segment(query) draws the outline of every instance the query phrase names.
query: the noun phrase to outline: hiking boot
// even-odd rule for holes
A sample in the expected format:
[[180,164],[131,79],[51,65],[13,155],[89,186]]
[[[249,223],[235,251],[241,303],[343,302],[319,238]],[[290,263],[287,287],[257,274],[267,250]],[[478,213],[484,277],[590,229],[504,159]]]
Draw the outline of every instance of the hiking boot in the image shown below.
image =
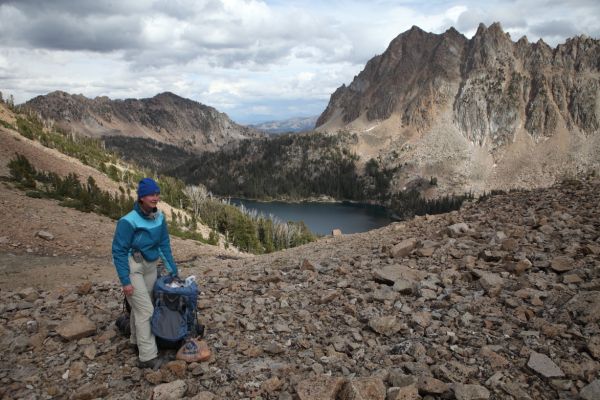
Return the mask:
[[146,368],[150,368],[153,370],[157,370],[161,368],[161,367],[165,362],[165,360],[159,357],[156,357],[152,359],[144,362],[140,361],[138,364],[139,368],[146,369]]

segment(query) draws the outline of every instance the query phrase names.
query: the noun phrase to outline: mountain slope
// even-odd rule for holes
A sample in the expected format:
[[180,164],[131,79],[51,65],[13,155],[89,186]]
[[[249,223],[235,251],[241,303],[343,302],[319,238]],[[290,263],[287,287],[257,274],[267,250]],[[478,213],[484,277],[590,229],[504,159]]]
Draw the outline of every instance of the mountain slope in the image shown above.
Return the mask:
[[[138,369],[136,353],[128,338],[115,333],[114,321],[122,312],[122,296],[115,276],[108,282],[95,275],[88,276],[76,268],[55,270],[35,268],[42,273],[61,273],[62,285],[51,286],[19,280],[30,271],[11,266],[21,258],[0,257],[0,271],[9,271],[19,284],[4,283],[0,292],[0,344],[8,350],[0,353],[4,385],[0,385],[0,396],[11,398],[55,397],[133,399],[165,398],[168,391],[174,398],[219,399],[262,398],[344,400],[398,398],[489,399],[597,399],[600,365],[600,271],[599,180],[588,180],[567,182],[546,189],[495,196],[450,214],[423,217],[364,233],[332,237],[282,252],[231,261],[203,255],[187,264],[181,275],[196,275],[200,287],[199,318],[206,327],[205,339],[215,355],[205,362],[188,364],[176,359],[156,371]],[[74,326],[67,336],[65,328],[78,315],[95,327]]]
[[159,94],[151,98],[141,99],[112,100],[107,97],[100,97],[89,99],[81,95],[73,95],[59,91],[43,96],[39,96],[25,103],[23,107],[38,113],[43,119],[52,120],[63,128],[95,137],[108,136],[124,136],[150,139],[194,151],[213,151],[227,144],[241,139],[264,136],[258,131],[236,124],[226,115],[213,108],[191,100],[183,98],[169,92]]
[[360,143],[356,147],[357,152],[364,160],[378,156],[386,166],[403,166],[395,178],[395,187],[401,188],[416,177],[435,175],[443,191],[481,190],[519,186],[532,187],[551,184],[562,174],[573,174],[598,167],[600,160],[600,41],[583,36],[575,37],[553,49],[541,41],[531,44],[524,37],[515,44],[496,22],[488,28],[482,24],[473,38],[469,40],[452,28],[441,35],[424,32],[416,26],[394,39],[384,53],[370,60],[349,86],[343,85],[334,92],[327,108],[317,121],[317,130],[333,132],[343,128],[359,134]]
[[[9,161],[17,154],[24,155],[36,170],[55,173],[63,178],[72,173],[77,174],[83,183],[91,176],[100,189],[117,195],[128,185],[111,180],[107,175],[73,157],[68,156],[53,148],[46,147],[37,141],[26,138],[14,130],[0,125],[0,180],[7,181],[0,184],[0,203],[5,211],[3,229],[0,235],[0,252],[27,253],[49,256],[53,254],[62,255],[85,255],[95,257],[102,257],[110,254],[110,243],[116,222],[105,216],[84,213],[58,205],[56,200],[29,198],[20,190],[16,189],[10,181]],[[195,257],[194,253],[228,254],[235,250],[227,251],[190,240],[183,240],[174,237],[173,242],[183,258],[187,259]],[[163,200],[158,206],[170,222],[174,212],[180,215],[188,215],[187,211],[172,206]],[[0,120],[8,125],[17,122],[15,116],[4,104],[0,102]],[[55,240],[49,242],[36,236],[38,230],[47,230],[54,234]],[[205,238],[209,236],[211,230],[200,222],[196,228]],[[88,242],[94,242],[94,238],[98,239],[94,247]]]

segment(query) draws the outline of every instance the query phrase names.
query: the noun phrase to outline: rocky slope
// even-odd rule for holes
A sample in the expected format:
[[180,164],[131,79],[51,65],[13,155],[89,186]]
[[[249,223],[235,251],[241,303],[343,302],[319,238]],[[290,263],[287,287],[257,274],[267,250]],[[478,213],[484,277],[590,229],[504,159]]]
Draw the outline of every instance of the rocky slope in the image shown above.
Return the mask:
[[100,97],[89,99],[81,95],[73,95],[59,91],[43,96],[39,96],[25,103],[23,107],[37,113],[44,119],[51,120],[63,128],[95,137],[108,136],[122,136],[151,139],[183,148],[189,151],[213,151],[229,143],[247,138],[263,136],[258,131],[236,124],[226,115],[213,108],[191,100],[183,98],[169,92],[159,94],[151,98],[141,99],[112,100],[107,97]]
[[206,257],[190,262],[181,274],[197,274],[202,292],[199,303],[200,318],[207,327],[206,339],[215,354],[209,362],[187,364],[174,360],[157,372],[136,368],[136,355],[124,337],[117,336],[113,323],[121,309],[121,295],[115,280],[104,282],[90,281],[73,271],[71,283],[50,291],[43,287],[14,287],[0,291],[1,348],[12,350],[0,352],[0,393],[3,398],[145,399],[154,394],[154,399],[313,399],[336,400],[365,399],[598,399],[600,395],[600,239],[599,178],[567,182],[547,189],[499,195],[449,214],[423,217],[366,233],[334,237],[279,253],[236,260],[222,260]]
[[333,93],[329,105],[317,121],[317,129],[333,132],[344,129],[359,133],[362,142],[355,149],[363,158],[378,157],[389,166],[403,166],[396,178],[396,187],[400,188],[416,177],[437,176],[443,193],[449,189],[456,191],[517,187],[537,187],[550,184],[562,175],[599,168],[600,157],[600,41],[583,36],[573,38],[553,49],[541,40],[530,44],[524,36],[514,43],[497,22],[489,27],[482,25],[470,40],[452,28],[442,34],[426,33],[416,26],[394,39],[384,53],[370,60],[349,86],[343,85]]

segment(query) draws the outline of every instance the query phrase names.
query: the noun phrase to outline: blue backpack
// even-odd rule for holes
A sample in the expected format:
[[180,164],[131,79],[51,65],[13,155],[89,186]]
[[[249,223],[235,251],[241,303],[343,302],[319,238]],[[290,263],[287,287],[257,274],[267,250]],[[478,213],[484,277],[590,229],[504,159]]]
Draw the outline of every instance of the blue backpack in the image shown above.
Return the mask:
[[158,277],[153,289],[154,301],[154,311],[151,320],[151,330],[156,338],[157,346],[161,348],[179,348],[185,339],[191,337],[202,336],[203,332],[203,327],[198,323],[197,314],[197,300],[199,292],[196,282],[192,282],[188,286],[172,287],[168,286],[174,282],[183,284],[183,282],[177,278],[168,275]]

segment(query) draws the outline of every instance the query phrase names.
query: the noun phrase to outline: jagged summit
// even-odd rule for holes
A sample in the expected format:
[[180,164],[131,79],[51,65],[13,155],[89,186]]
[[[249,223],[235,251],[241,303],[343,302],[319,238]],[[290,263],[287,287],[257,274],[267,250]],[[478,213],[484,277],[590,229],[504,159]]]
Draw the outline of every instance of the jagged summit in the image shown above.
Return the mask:
[[[392,168],[404,166],[405,172],[397,175],[397,187],[403,187],[407,180],[433,173],[442,175],[453,181],[443,185],[446,189],[477,190],[496,187],[537,186],[550,183],[566,171],[579,171],[597,167],[600,159],[600,73],[600,41],[586,37],[574,37],[553,49],[541,39],[531,44],[525,36],[515,43],[498,22],[488,26],[480,24],[475,35],[470,40],[452,28],[441,34],[428,33],[415,26],[393,39],[384,53],[372,58],[349,85],[343,85],[334,92],[327,107],[317,121],[317,130],[333,132],[344,129],[357,133],[359,138],[355,151],[366,160],[375,156]],[[531,173],[541,169],[545,172]]]

